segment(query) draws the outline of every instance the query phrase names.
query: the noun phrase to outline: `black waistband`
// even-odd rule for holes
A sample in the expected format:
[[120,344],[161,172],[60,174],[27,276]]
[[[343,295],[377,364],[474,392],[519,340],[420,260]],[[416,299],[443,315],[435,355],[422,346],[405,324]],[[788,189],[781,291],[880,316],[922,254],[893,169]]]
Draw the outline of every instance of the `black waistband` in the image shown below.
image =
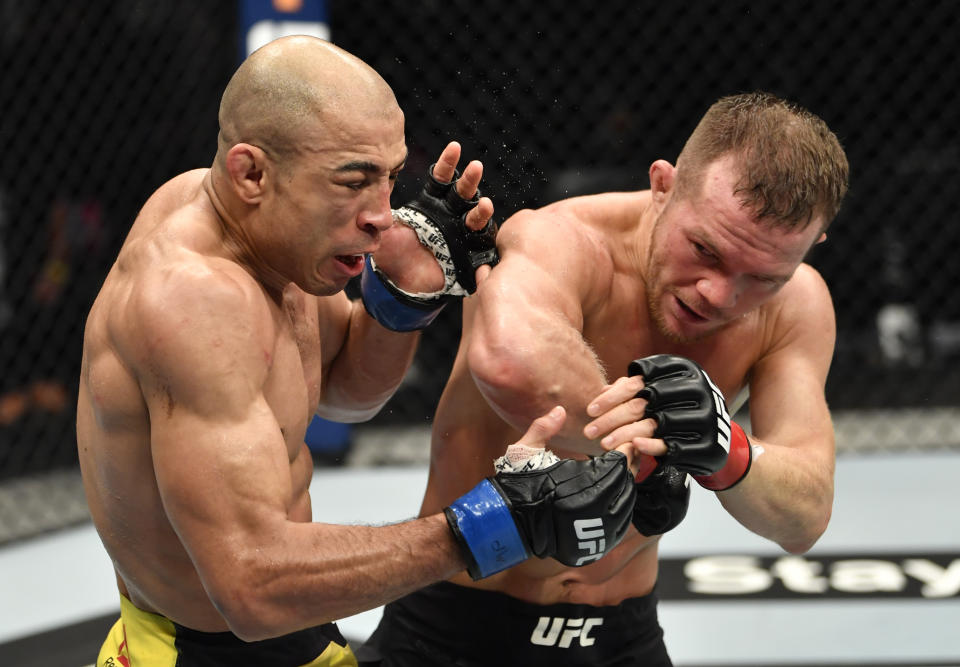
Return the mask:
[[464,617],[459,620],[475,620],[478,613],[494,613],[515,616],[537,617],[548,614],[569,617],[581,615],[604,617],[612,623],[620,619],[625,623],[630,623],[630,617],[647,615],[655,612],[658,600],[654,592],[644,596],[626,599],[618,605],[597,606],[579,603],[560,603],[544,605],[527,602],[504,593],[453,584],[448,582],[440,582],[426,587],[403,598],[409,601],[416,600],[425,605],[437,604],[444,613]]
[[320,655],[332,641],[343,647],[347,643],[335,624],[327,624],[299,631],[279,637],[246,643],[231,632],[210,633],[194,630],[174,623],[176,631],[175,644],[178,651],[177,667],[216,667],[224,665],[242,665],[246,667],[296,667],[310,662]]
[[650,647],[658,653],[662,651],[662,632],[657,619],[655,594],[625,600],[618,605],[604,606],[563,603],[548,605],[537,605],[500,593],[442,582],[422,589],[386,606],[380,628],[387,635],[412,637],[414,643],[428,648],[436,654],[453,656],[472,655],[480,659],[478,664],[502,664],[504,647],[508,647],[517,664],[541,664],[539,657],[544,651],[568,662],[556,664],[581,664],[573,658],[583,658],[585,664],[603,664],[612,658],[637,652],[637,647]]

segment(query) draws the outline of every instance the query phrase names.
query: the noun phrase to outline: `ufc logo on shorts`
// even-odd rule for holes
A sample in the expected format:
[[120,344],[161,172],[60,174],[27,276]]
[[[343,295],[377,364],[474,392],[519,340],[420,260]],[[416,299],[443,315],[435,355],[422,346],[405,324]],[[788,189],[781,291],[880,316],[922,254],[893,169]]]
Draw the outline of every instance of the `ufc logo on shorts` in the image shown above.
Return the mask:
[[730,440],[731,434],[730,417],[728,413],[723,395],[706,373],[701,371],[705,379],[711,388],[717,414],[717,434],[718,442],[729,455],[730,449]]
[[530,640],[532,644],[542,646],[556,646],[560,648],[569,648],[574,639],[578,639],[580,646],[586,647],[591,646],[595,643],[595,639],[589,636],[591,631],[603,622],[603,618],[571,618],[553,617],[551,623],[551,617],[540,617],[538,623],[531,636]]
[[580,566],[584,563],[600,559],[604,554],[606,547],[602,518],[597,518],[591,519],[581,519],[573,521],[578,543],[578,549],[588,551],[587,555],[579,557],[575,566]]

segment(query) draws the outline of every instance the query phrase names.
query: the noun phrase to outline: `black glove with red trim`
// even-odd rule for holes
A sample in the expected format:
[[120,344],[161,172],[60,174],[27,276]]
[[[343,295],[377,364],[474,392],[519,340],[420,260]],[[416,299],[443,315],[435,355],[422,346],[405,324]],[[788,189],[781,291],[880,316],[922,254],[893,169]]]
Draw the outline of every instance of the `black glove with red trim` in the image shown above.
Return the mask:
[[655,418],[657,426],[653,437],[663,439],[667,447],[667,453],[657,459],[692,475],[701,486],[716,491],[728,490],[743,479],[749,471],[752,459],[751,446],[742,428],[731,420],[722,394],[706,373],[695,361],[679,356],[662,354],[632,361],[628,368],[629,376],[643,375],[645,385],[636,396],[647,400],[645,418]]

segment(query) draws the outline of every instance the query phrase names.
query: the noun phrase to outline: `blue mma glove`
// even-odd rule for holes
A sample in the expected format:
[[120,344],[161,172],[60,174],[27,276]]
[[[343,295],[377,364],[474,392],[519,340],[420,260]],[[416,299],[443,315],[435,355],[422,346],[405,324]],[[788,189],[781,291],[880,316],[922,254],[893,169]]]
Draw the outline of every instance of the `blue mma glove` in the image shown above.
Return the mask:
[[626,457],[619,452],[612,451],[586,460],[564,460],[542,469],[519,472],[501,472],[483,481],[444,510],[447,520],[468,562],[468,572],[475,581],[522,562],[532,555],[541,558],[551,557],[568,566],[578,567],[599,559],[618,544],[629,528],[634,512],[635,491],[632,473],[628,470]]
[[396,331],[411,331],[426,328],[449,301],[473,294],[476,290],[475,270],[483,264],[496,265],[499,260],[495,242],[498,226],[492,219],[479,231],[471,231],[465,224],[466,214],[476,206],[480,198],[479,190],[469,201],[460,197],[455,188],[460,173],[456,171],[452,182],[442,183],[433,176],[433,169],[435,165],[431,165],[424,188],[415,198],[399,209],[393,211],[394,217],[414,230],[422,244],[431,250],[444,272],[444,287],[435,293],[410,293],[396,286],[376,265],[371,256],[366,258],[361,281],[361,294],[366,311],[386,328]]

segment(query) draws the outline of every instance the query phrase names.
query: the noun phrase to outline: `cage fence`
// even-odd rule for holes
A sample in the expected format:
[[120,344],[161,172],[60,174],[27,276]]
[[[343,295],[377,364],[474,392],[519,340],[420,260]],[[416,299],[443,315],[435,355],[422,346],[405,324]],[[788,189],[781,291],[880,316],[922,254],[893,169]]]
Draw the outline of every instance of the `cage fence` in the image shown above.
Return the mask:
[[[960,5],[950,0],[907,3],[888,0],[786,0],[776,3],[712,0],[677,3],[613,0],[598,4],[523,0],[509,2],[329,0],[331,39],[368,62],[392,85],[406,116],[409,165],[395,193],[395,203],[412,194],[429,163],[447,141],[455,138],[487,167],[483,189],[495,198],[498,218],[569,195],[645,188],[647,167],[656,158],[673,160],[705,107],[724,94],[764,89],[794,100],[823,117],[844,143],[852,168],[850,193],[826,243],[816,247],[808,260],[823,274],[833,293],[838,323],[837,348],[827,387],[841,455],[960,447],[960,230],[958,65],[955,45],[960,29]],[[0,342],[0,541],[85,518],[76,477],[75,404],[84,316],[138,209],[157,185],[181,171],[209,165],[215,150],[219,96],[238,60],[238,1],[47,1],[40,3],[0,1]],[[352,430],[351,440],[385,450],[391,434],[405,433],[414,458],[423,455],[427,430],[457,346],[460,312],[452,307],[425,334],[410,376],[379,416]],[[389,461],[367,451],[353,459],[361,465]]]

